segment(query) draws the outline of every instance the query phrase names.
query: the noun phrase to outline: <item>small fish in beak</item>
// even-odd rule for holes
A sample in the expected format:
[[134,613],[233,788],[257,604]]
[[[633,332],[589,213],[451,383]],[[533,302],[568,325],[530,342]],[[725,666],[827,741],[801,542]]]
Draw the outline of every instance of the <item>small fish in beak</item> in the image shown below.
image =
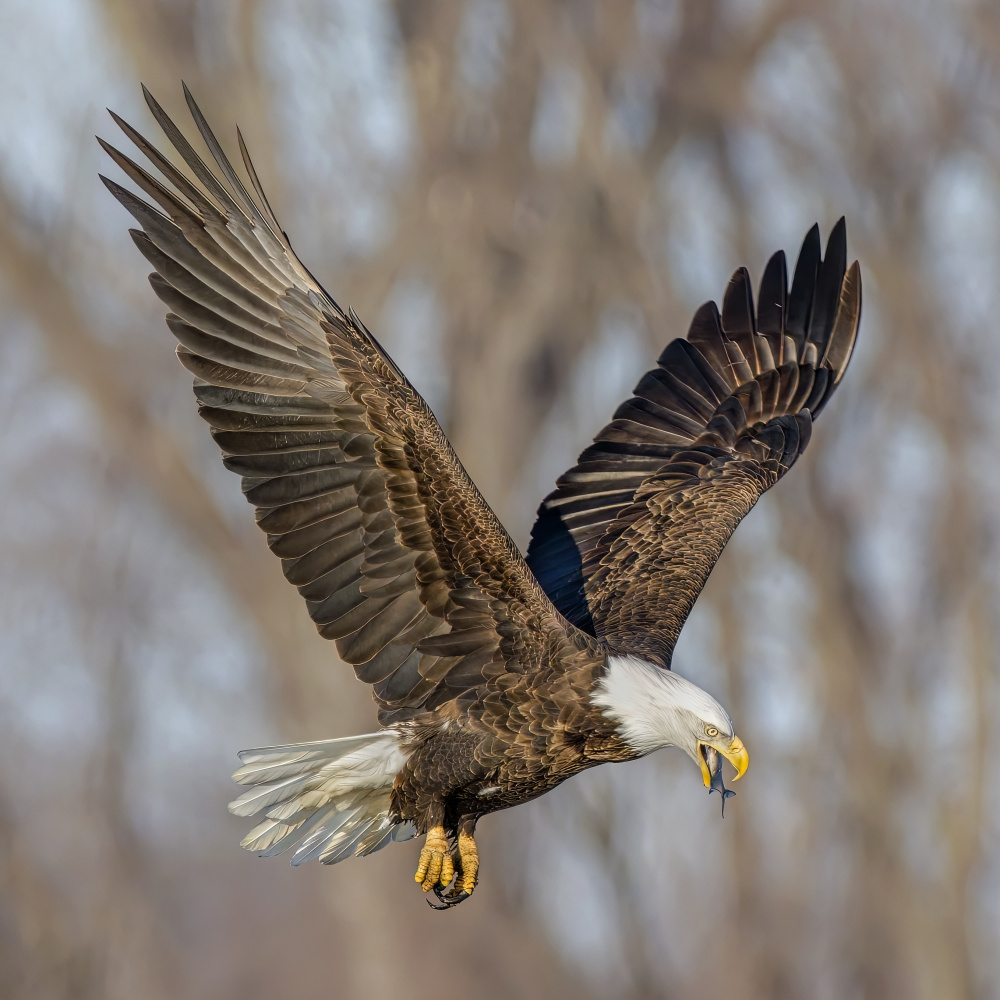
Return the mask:
[[727,789],[724,784],[721,765],[722,757],[714,748],[706,744],[701,744],[700,750],[704,759],[710,776],[709,789],[709,795],[714,791],[721,793],[721,810],[723,818],[726,799],[736,794],[734,790]]

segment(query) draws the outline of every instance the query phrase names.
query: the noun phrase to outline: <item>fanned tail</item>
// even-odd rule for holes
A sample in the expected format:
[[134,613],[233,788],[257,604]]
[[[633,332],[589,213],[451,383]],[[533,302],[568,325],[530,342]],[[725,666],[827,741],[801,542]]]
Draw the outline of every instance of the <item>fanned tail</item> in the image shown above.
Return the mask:
[[263,813],[264,819],[241,841],[241,846],[265,858],[297,846],[290,863],[296,866],[315,858],[328,865],[350,856],[363,856],[378,850],[391,841],[407,840],[416,835],[414,824],[392,820],[389,811],[393,781],[406,762],[397,731],[388,728],[377,733],[339,739],[248,750],[239,753],[243,764],[232,776],[238,783],[251,786],[229,805],[229,812],[245,818]]

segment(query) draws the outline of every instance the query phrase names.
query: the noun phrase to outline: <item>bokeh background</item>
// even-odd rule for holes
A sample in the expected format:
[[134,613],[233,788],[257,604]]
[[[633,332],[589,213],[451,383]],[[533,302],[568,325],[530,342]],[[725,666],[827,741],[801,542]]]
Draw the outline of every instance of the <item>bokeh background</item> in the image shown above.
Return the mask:
[[[619,998],[1000,998],[1000,703],[997,664],[1000,504],[1000,5],[984,0],[2,0],[0,19],[0,989],[5,999]],[[476,481],[523,546],[539,499],[702,301],[720,296],[731,269],[745,262],[757,278],[775,248],[794,254],[807,227],[846,215],[851,256],[862,260],[866,302],[856,357],[801,463],[744,521],[683,635],[675,666],[729,705],[754,761],[724,819],[681,753],[591,771],[541,800],[482,824],[483,883],[474,900],[451,914],[431,913],[412,882],[413,843],[329,869],[258,860],[236,847],[246,825],[225,813],[237,748],[369,731],[375,715],[367,691],[316,634],[202,426],[122,211],[98,183],[96,132],[119,143],[106,104],[154,137],[139,80],[189,129],[178,81],[186,79],[232,152],[240,123],[273,204],[301,257],[340,301],[355,307],[427,396]]]

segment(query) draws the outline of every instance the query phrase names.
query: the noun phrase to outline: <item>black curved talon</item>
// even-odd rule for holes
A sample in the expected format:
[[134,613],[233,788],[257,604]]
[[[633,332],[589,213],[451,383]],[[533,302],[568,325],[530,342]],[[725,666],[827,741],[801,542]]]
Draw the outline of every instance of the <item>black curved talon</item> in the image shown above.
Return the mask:
[[452,908],[471,896],[470,892],[463,890],[453,893],[447,893],[441,887],[436,885],[433,889],[434,894],[440,902],[441,905],[435,902],[428,896],[426,900],[428,904],[432,909],[439,910],[446,910]]

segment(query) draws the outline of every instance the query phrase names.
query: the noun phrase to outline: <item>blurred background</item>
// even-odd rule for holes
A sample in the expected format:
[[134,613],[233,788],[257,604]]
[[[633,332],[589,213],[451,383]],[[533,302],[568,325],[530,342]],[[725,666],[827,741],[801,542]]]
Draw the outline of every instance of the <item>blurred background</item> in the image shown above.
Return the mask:
[[[1000,4],[977,0],[4,0],[0,8],[0,968],[4,998],[537,998],[1000,998],[1000,693],[996,655],[1000,600],[1000,394],[996,392],[1000,296]],[[271,201],[301,257],[340,302],[354,306],[428,398],[474,478],[523,547],[539,500],[702,301],[720,297],[731,269],[745,263],[757,279],[774,249],[795,253],[808,226],[847,216],[850,255],[862,261],[866,302],[855,360],[794,473],[768,494],[735,535],[684,633],[674,665],[729,706],[754,762],[723,822],[688,760],[674,751],[585,774],[540,800],[482,824],[483,886],[459,912],[432,914],[413,883],[414,843],[331,868],[259,860],[237,848],[247,824],[226,815],[238,748],[371,731],[375,714],[367,691],[316,634],[201,423],[123,212],[96,180],[98,169],[120,177],[92,140],[96,131],[132,152],[102,109],[108,105],[160,142],[137,85],[142,79],[190,134],[180,79],[185,78],[231,152],[240,123]]]

